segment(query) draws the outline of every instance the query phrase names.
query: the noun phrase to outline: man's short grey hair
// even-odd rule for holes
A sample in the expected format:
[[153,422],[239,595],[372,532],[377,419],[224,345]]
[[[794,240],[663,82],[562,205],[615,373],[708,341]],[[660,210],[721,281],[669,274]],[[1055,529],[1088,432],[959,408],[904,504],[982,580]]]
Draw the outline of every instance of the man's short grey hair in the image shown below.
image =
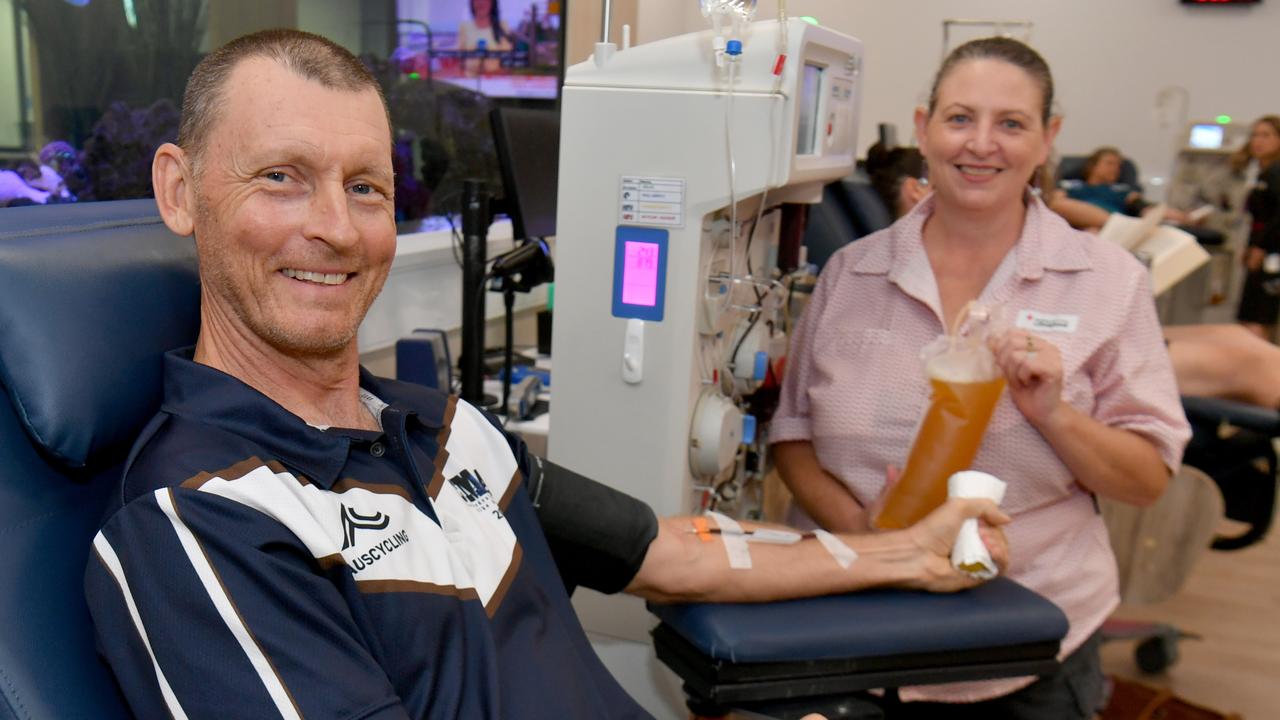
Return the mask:
[[177,143],[188,155],[194,165],[198,165],[212,128],[219,119],[227,82],[233,70],[241,61],[255,57],[264,57],[278,62],[299,76],[328,88],[354,92],[370,89],[376,92],[386,112],[386,102],[379,84],[364,65],[345,48],[322,36],[294,29],[272,29],[249,34],[233,40],[202,59],[189,78],[184,95]]

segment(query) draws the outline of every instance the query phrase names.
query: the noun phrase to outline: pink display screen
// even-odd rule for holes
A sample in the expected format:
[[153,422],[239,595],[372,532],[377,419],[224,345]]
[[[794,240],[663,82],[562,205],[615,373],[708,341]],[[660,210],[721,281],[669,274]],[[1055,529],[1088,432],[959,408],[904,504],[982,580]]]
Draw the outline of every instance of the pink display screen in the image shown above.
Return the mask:
[[622,300],[623,304],[653,307],[657,304],[657,298],[660,246],[656,243],[625,241],[624,260],[622,283]]

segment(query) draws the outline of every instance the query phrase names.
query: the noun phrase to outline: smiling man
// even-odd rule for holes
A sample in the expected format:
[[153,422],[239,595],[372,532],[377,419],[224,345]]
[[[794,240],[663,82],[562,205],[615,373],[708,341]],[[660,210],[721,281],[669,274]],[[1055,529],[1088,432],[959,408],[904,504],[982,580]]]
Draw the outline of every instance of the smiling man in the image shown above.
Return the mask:
[[[749,570],[731,569],[719,536],[698,537],[689,518],[658,521],[644,504],[533,456],[487,415],[461,401],[424,388],[375,378],[359,368],[355,331],[387,276],[395,248],[389,123],[378,85],[353,56],[324,38],[280,29],[237,39],[204,59],[187,85],[179,143],[156,152],[153,176],[160,213],[173,232],[194,236],[200,261],[202,325],[196,346],[165,356],[165,402],[136,444],[87,568],[86,587],[100,646],[136,716],[184,718],[593,718],[646,716],[599,663],[574,615],[566,590],[580,584],[606,592],[626,590],[650,599],[768,600],[887,584],[949,591],[975,583],[949,567],[950,543],[964,517],[1004,518],[989,502],[954,501],[908,532],[755,547]],[[1000,534],[987,536],[998,560],[1007,556]]]

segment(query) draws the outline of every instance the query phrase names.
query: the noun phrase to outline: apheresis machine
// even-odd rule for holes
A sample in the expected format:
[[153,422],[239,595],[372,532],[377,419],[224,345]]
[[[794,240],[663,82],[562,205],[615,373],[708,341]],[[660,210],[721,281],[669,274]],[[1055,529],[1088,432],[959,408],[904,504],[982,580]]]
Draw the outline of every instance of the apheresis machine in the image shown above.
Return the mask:
[[[562,98],[556,258],[557,286],[553,341],[555,372],[549,459],[643,499],[661,516],[716,509],[730,516],[754,516],[759,512],[761,479],[767,468],[767,398],[775,396],[786,348],[785,308],[798,257],[806,204],[819,202],[823,185],[853,171],[860,95],[861,45],[857,39],[797,19],[753,22],[747,2],[703,2],[713,26],[708,30],[628,48],[601,42],[590,60],[567,70]],[[647,633],[654,622],[632,598],[574,598],[588,630],[622,640],[598,651],[630,692],[655,712],[653,651]]]
[[602,43],[592,59],[567,70],[562,99],[555,326],[555,384],[549,459],[642,498],[660,515],[695,512],[714,507],[734,516],[758,511],[758,480],[767,465],[767,429],[760,415],[759,389],[777,385],[786,344],[784,311],[803,227],[803,204],[819,202],[823,185],[853,171],[860,92],[861,45],[857,39],[797,19],[753,22],[740,2],[703,2],[715,25],[709,30],[619,50]]

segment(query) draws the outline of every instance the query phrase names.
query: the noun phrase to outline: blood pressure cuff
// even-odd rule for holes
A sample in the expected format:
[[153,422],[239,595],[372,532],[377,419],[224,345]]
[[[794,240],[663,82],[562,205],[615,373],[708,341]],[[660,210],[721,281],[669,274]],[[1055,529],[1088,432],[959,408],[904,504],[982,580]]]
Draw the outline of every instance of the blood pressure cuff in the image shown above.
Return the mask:
[[658,521],[652,509],[641,501],[549,461],[535,457],[528,481],[528,490],[558,569],[569,593],[580,585],[605,593],[615,593],[624,589],[638,572],[651,543],[658,533]]

